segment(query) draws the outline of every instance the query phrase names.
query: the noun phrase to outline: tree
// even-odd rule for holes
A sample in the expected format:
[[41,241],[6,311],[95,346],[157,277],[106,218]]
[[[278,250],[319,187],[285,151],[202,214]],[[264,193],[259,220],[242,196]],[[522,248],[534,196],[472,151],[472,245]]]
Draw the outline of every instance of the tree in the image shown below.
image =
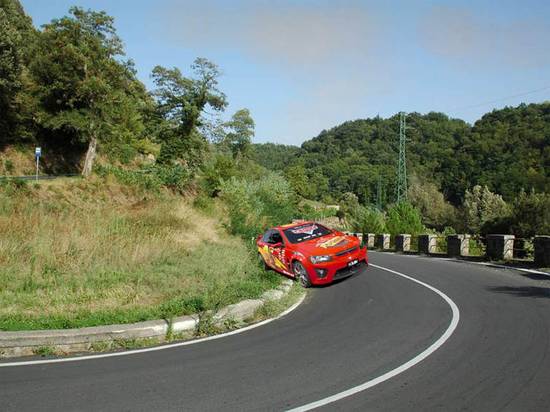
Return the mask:
[[411,204],[419,210],[424,224],[431,228],[442,230],[446,227],[453,226],[455,222],[455,209],[451,204],[446,201],[444,197],[435,184],[412,176],[410,185],[408,191],[408,199]]
[[255,124],[250,114],[249,110],[245,108],[239,110],[232,116],[231,120],[224,124],[225,128],[229,129],[225,136],[224,143],[228,146],[232,153],[234,158],[241,156],[247,155],[250,149],[251,140],[254,135]]
[[0,0],[0,128],[0,147],[7,142],[19,141],[25,138],[29,138],[31,134],[31,126],[24,123],[29,123],[31,118],[27,92],[28,80],[27,67],[30,54],[30,49],[36,34],[29,17],[25,14],[18,0]]
[[522,237],[531,237],[537,235],[550,235],[550,194],[546,193],[536,193],[533,191],[529,193],[522,191],[515,200],[514,203],[511,232],[516,235]]
[[486,114],[474,124],[470,135],[457,155],[457,159],[466,166],[464,170],[470,183],[478,182],[482,185],[486,185],[493,191],[502,195],[505,200],[510,201],[514,199],[521,189],[528,191],[534,190],[538,192],[550,191],[550,176],[548,172],[550,165],[550,101],[539,104],[522,104],[516,107],[509,107]]
[[215,64],[203,58],[197,58],[191,67],[194,74],[192,78],[184,77],[178,68],[168,69],[157,65],[153,70],[152,77],[156,87],[154,94],[157,100],[159,113],[167,122],[166,126],[161,133],[162,146],[158,161],[162,163],[168,163],[176,161],[182,162],[192,169],[200,165],[206,142],[204,138],[198,131],[205,121],[201,116],[206,108],[209,107],[216,111],[223,111],[227,104],[225,95],[217,87],[220,71]]
[[485,186],[476,185],[471,191],[467,190],[465,194],[465,200],[462,209],[462,215],[465,229],[474,234],[480,233],[482,226],[488,222],[503,218],[510,215],[510,209],[501,196],[492,192]]
[[294,164],[301,150],[300,148],[296,146],[284,145],[272,143],[264,143],[262,144],[252,144],[250,154],[251,159],[255,161],[267,169],[275,171],[283,171],[287,167]]
[[296,193],[301,196],[308,199],[312,199],[314,192],[313,193],[314,188],[310,184],[310,182],[305,169],[302,164],[291,166],[286,169],[284,174],[286,178]]
[[[512,200],[522,188],[528,191],[534,188],[537,192],[550,191],[550,101],[497,110],[485,115],[472,126],[461,120],[450,118],[442,113],[409,113],[407,117],[407,137],[410,142],[407,148],[408,169],[412,174],[425,177],[441,191],[445,199],[456,207],[464,202],[465,190],[477,184],[486,185],[490,190],[503,195],[504,200]],[[329,179],[329,190],[332,197],[339,198],[345,192],[354,192],[362,203],[374,202],[379,176],[385,184],[383,189],[387,193],[394,193],[395,165],[397,156],[396,141],[399,130],[398,115],[385,119],[378,117],[345,122],[329,130],[324,130],[316,137],[303,143],[301,149],[291,154],[290,160],[282,164],[261,152],[256,158],[266,167],[282,169],[300,160],[310,169],[317,169]],[[286,148],[277,146],[277,151],[284,152]],[[268,150],[259,146],[257,152]],[[274,148],[268,148],[274,153]]]
[[[130,62],[120,62],[119,58],[124,55],[122,42],[116,33],[113,19],[104,12],[97,12],[76,7],[71,7],[69,16],[56,19],[44,26],[37,43],[35,57],[31,65],[31,71],[36,84],[35,93],[40,103],[40,110],[37,116],[39,124],[44,128],[53,132],[49,134],[50,139],[65,139],[58,145],[69,144],[87,144],[87,149],[82,173],[85,177],[91,173],[99,143],[116,139],[120,134],[121,117],[139,118],[140,114],[135,94],[138,90],[136,86],[135,72]],[[129,122],[130,127],[136,122]]]

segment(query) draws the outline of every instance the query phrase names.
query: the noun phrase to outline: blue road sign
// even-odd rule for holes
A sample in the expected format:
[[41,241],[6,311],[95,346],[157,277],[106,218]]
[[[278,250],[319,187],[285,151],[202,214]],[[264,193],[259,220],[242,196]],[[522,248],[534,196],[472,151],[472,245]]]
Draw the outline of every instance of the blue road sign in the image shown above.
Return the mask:
[[41,156],[41,147],[36,147],[35,150],[35,157],[38,158]]

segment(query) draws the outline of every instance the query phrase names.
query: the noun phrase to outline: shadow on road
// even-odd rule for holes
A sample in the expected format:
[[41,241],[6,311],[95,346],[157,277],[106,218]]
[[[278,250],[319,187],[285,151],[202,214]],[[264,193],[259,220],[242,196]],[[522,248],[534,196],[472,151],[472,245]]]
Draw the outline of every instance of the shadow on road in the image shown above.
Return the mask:
[[548,298],[550,298],[550,288],[544,287],[524,286],[526,287],[493,287],[487,288],[487,290],[498,293],[504,293],[515,296],[520,297]]

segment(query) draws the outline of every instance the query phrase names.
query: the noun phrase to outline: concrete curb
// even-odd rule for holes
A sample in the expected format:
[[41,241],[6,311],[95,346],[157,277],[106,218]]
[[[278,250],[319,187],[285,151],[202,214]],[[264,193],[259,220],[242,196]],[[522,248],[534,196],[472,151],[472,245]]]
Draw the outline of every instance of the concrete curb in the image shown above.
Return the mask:
[[[163,341],[168,333],[181,334],[185,336],[192,337],[201,319],[199,313],[185,316],[174,318],[171,323],[165,320],[155,320],[129,324],[113,325],[73,329],[24,331],[6,332],[0,332],[0,359],[4,358],[33,355],[38,348],[45,347],[53,347],[65,353],[84,351],[89,350],[93,343],[111,342],[153,338]],[[264,292],[259,299],[249,299],[224,307],[214,314],[208,311],[207,315],[212,315],[213,323],[219,326],[228,321],[240,323],[253,316],[256,311],[267,302],[281,299],[288,293],[293,283],[290,279],[285,279],[278,288]]]

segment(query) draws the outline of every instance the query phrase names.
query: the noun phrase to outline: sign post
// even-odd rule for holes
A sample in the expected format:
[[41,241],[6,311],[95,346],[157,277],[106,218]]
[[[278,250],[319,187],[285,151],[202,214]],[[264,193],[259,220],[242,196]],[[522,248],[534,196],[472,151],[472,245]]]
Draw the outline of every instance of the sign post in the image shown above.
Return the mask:
[[41,156],[41,147],[36,147],[35,150],[36,168],[36,181],[38,181],[39,167],[39,160]]

